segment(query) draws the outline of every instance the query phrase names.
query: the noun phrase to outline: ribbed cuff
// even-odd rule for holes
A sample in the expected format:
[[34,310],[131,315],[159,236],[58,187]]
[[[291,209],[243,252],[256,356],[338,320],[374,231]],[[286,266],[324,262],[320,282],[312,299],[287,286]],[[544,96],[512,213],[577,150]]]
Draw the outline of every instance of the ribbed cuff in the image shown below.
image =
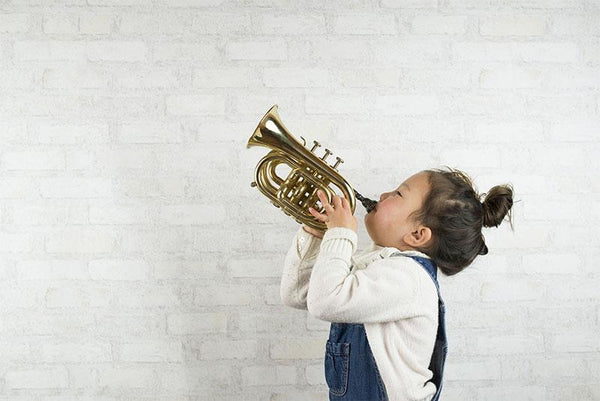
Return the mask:
[[357,233],[351,229],[343,227],[336,227],[329,229],[325,232],[324,237],[321,243],[321,252],[330,255],[335,255],[341,258],[349,260],[354,253],[357,247]]

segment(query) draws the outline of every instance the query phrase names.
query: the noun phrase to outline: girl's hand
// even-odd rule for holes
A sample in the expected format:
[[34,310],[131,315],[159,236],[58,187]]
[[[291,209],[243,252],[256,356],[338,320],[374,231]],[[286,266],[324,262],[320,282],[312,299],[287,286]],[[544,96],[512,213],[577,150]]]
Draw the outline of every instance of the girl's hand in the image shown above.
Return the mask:
[[317,193],[319,199],[325,210],[325,214],[321,214],[313,208],[309,208],[309,212],[320,221],[325,223],[328,229],[336,227],[343,227],[351,229],[356,232],[357,230],[357,223],[356,219],[353,215],[348,202],[345,198],[334,195],[332,201],[333,205],[329,203],[325,194],[322,190],[318,190]]
[[313,228],[306,225],[303,225],[303,227],[304,231],[305,231],[321,239],[322,239],[324,235],[324,231],[318,230]]

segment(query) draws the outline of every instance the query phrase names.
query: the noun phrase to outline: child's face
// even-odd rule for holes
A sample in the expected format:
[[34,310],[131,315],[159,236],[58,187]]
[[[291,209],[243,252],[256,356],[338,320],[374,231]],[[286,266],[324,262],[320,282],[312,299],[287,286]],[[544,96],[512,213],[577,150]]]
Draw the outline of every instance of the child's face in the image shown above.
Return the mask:
[[424,172],[419,172],[406,180],[399,186],[390,191],[382,194],[375,210],[365,216],[365,225],[371,238],[377,246],[394,247],[403,251],[424,245],[431,237],[431,229],[408,220],[408,216],[413,212],[421,208],[425,197],[429,190],[428,175]]

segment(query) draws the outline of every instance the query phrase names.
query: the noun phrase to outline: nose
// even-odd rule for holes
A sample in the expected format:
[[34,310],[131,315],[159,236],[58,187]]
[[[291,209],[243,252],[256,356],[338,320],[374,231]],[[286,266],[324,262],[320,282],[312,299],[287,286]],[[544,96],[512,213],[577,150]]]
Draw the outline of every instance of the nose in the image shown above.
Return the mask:
[[381,201],[388,197],[389,193],[382,193],[380,196],[379,202],[380,201]]

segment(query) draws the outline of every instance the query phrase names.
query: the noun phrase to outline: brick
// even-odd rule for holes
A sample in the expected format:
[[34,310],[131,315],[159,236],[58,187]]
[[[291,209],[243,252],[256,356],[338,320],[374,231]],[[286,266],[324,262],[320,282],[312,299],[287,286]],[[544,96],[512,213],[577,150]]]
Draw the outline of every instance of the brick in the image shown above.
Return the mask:
[[340,60],[347,62],[347,60],[364,60],[365,54],[370,54],[369,44],[363,37],[349,37],[344,40],[340,39],[318,38],[314,38],[312,45],[314,57],[325,62],[336,62],[338,65]]
[[600,122],[593,120],[584,120],[579,119],[572,121],[564,121],[552,123],[550,124],[548,136],[551,140],[563,142],[565,141],[572,142],[593,142],[595,139],[598,132],[600,132]]
[[6,388],[11,389],[63,389],[68,387],[68,375],[66,369],[58,367],[57,368],[35,369],[25,369],[13,370],[6,372],[5,376]]
[[[159,370],[157,373],[161,386],[168,389],[169,394],[179,392],[196,394],[200,397],[208,395],[216,388],[230,388],[234,385],[232,376],[231,367],[214,364],[200,367],[190,366],[169,366]],[[210,398],[206,398],[207,401],[215,399],[213,394]],[[173,396],[169,395],[166,401],[167,401]]]
[[[184,258],[171,260],[158,260],[153,262],[154,270],[154,278],[160,280],[187,280],[200,279],[209,277],[213,277],[218,273],[217,262],[208,256],[203,256],[201,260],[189,259]],[[198,265],[203,268],[198,269]]]
[[38,356],[39,360],[44,362],[55,363],[108,362],[112,361],[111,352],[111,345],[107,342],[86,342],[78,341],[74,342],[68,341],[50,341],[42,344]]
[[513,143],[518,141],[522,143],[543,141],[544,137],[544,128],[542,124],[538,122],[497,122],[493,123],[485,122],[475,124],[472,128],[471,135],[469,135],[470,140],[485,143]]
[[223,313],[175,313],[167,315],[167,332],[170,334],[181,335],[185,334],[204,333],[210,333],[225,332],[227,327],[227,314]]
[[251,15],[238,13],[224,13],[206,12],[198,15],[194,16],[190,29],[192,31],[201,34],[218,34],[225,31],[229,34],[247,34],[254,33],[254,27],[252,23]]
[[31,252],[33,249],[33,237],[31,234],[11,233],[0,233],[0,252]]
[[[239,328],[242,332],[257,333],[267,333],[271,332],[286,333],[287,336],[291,327],[303,327],[306,311],[291,310],[287,309],[287,313],[284,314],[280,313],[277,314],[265,312],[260,312],[246,313],[239,316],[238,321]],[[281,308],[273,310],[283,311],[283,308]]]
[[112,252],[115,244],[116,239],[114,234],[108,231],[85,229],[76,229],[64,229],[52,236],[45,237],[45,251],[51,253],[101,253]]
[[133,368],[117,367],[106,367],[98,371],[98,386],[105,387],[122,389],[149,388],[153,388],[156,382],[156,376],[153,369],[149,367],[137,367]]
[[193,77],[193,84],[195,87],[206,88],[228,87],[229,88],[240,88],[250,86],[255,86],[259,85],[259,80],[255,77],[255,73],[250,68],[239,68],[232,67],[228,68],[203,68],[194,70]]
[[274,392],[271,396],[270,401],[326,401],[329,399],[327,387],[325,387],[323,391],[318,392],[310,391],[309,390],[305,391],[294,392],[288,391],[284,393]]
[[97,177],[83,178],[76,177],[72,178],[64,177],[52,178],[40,179],[40,186],[39,190],[41,195],[46,198],[88,198],[99,197],[103,198],[112,196],[112,183],[110,179]]
[[65,284],[64,287],[51,287],[46,291],[44,299],[46,308],[77,308],[83,306],[95,308],[108,308],[113,300],[113,295],[109,289],[102,285],[95,286],[87,286],[71,287],[70,284]]
[[501,374],[500,363],[495,360],[486,360],[480,361],[472,357],[470,361],[447,361],[445,366],[444,379],[450,382],[459,380],[462,381],[497,380],[501,379]]
[[29,31],[35,19],[34,16],[26,13],[12,13],[4,12],[0,16],[0,33],[25,33]]
[[228,270],[232,277],[252,277],[256,278],[267,277],[279,277],[280,273],[280,265],[281,261],[274,261],[272,257],[258,258],[232,258],[228,263]]
[[438,6],[438,2],[434,0],[424,0],[426,1],[418,0],[382,0],[381,4],[383,8],[384,7],[395,8],[421,8],[425,9],[430,8],[434,8],[434,9]]
[[193,43],[165,42],[158,43],[153,46],[153,55],[155,61],[190,61],[195,60],[218,61],[220,57],[219,51],[216,45],[207,41],[202,43]]
[[223,96],[209,95],[173,95],[166,98],[166,108],[167,114],[176,116],[195,115],[220,115],[225,114],[225,99]]
[[520,386],[508,385],[510,386],[494,387],[488,386],[477,389],[478,397],[484,397],[487,399],[495,401],[500,401],[510,399],[517,399],[525,401],[535,401],[547,399],[546,388],[541,386],[530,385],[526,386]]
[[511,67],[507,68],[486,69],[482,71],[479,78],[480,86],[487,89],[507,89],[538,88],[543,84],[543,75],[541,69],[537,68],[517,68]]
[[305,371],[306,379],[309,384],[313,386],[322,385],[327,385],[325,377],[325,373],[323,364],[316,365],[311,365],[306,367]]
[[288,337],[288,338],[273,341],[270,350],[270,357],[273,359],[281,359],[285,360],[290,359],[311,359],[322,358],[324,355],[325,343],[324,339],[319,337],[315,338],[300,337],[292,338]]
[[253,28],[260,33],[270,35],[321,35],[326,33],[326,21],[325,16],[319,13],[309,13],[305,11],[303,14],[296,14],[292,15],[279,13],[275,14],[262,13],[258,15],[253,16]]
[[182,296],[177,286],[161,285],[139,288],[136,286],[128,291],[116,296],[118,303],[124,307],[141,309],[160,308],[176,308],[182,306]]
[[107,6],[152,6],[152,0],[88,0],[88,4],[93,5],[106,7]]
[[181,143],[183,136],[181,125],[174,123],[166,123],[159,120],[157,121],[144,121],[124,123],[119,126],[117,137],[120,143],[126,143],[145,144],[154,143]]
[[508,16],[502,16],[494,18],[485,18],[480,20],[479,27],[480,34],[486,36],[540,36],[545,34],[548,23],[546,17],[534,15],[524,15],[514,16],[510,15]]
[[267,87],[327,87],[330,79],[328,70],[323,69],[275,68],[265,68],[263,74],[263,81]]
[[40,143],[55,144],[101,143],[106,143],[108,140],[108,133],[109,129],[107,123],[80,123],[82,124],[72,123],[45,122],[40,124],[37,130],[37,139]]
[[140,41],[93,41],[87,43],[87,57],[92,61],[126,61],[130,62],[139,61],[145,61],[147,56],[147,47],[145,43]]
[[218,286],[212,286],[208,287],[204,286],[195,288],[194,304],[200,306],[227,305],[249,305],[253,302],[255,297],[251,287],[238,285],[220,285]]
[[517,280],[505,278],[501,282],[493,281],[483,283],[481,289],[481,299],[484,301],[520,301],[540,299],[543,295],[545,290],[541,280],[529,279],[519,279]]
[[5,169],[10,170],[63,170],[65,166],[65,157],[63,152],[59,150],[47,150],[43,151],[23,151],[19,152],[15,151],[11,152],[9,151],[4,153],[2,157],[2,162]]
[[569,253],[543,253],[541,254],[530,254],[522,256],[523,265],[528,267],[526,272],[535,274],[535,273],[547,275],[548,274],[577,274],[581,269],[583,262],[580,255]]
[[44,16],[43,21],[43,32],[51,34],[76,34],[78,31],[78,27],[79,23],[78,16],[74,14],[67,14],[63,15],[48,15]]
[[80,16],[79,21],[79,30],[81,34],[107,35],[111,33],[113,24],[115,23],[115,17],[109,14],[101,14],[93,13],[91,14],[85,14]]
[[75,279],[85,279],[89,277],[87,263],[79,260],[70,260],[68,259],[62,260],[58,258],[51,260],[24,260],[16,262],[16,269],[18,280],[52,280]]
[[241,41],[228,43],[225,48],[227,57],[230,60],[285,60],[287,57],[287,44],[282,40],[267,40],[263,41]]
[[241,375],[243,384],[248,386],[271,385],[277,385],[296,384],[296,368],[293,366],[249,366],[241,369]]
[[158,315],[154,312],[145,314],[144,312],[130,313],[120,311],[116,313],[105,312],[97,314],[96,321],[97,326],[94,331],[95,334],[112,338],[154,338],[166,334],[166,320],[164,315]]
[[136,205],[115,205],[111,203],[95,202],[89,205],[89,222],[93,224],[150,224],[152,221],[150,217],[149,207]]
[[189,31],[191,27],[191,15],[164,12],[159,15],[155,13],[149,14],[141,14],[136,12],[123,14],[119,16],[119,32],[128,35],[141,35],[139,34],[148,35],[171,35],[182,34]]
[[578,50],[575,43],[549,42],[545,43],[539,42],[518,43],[504,42],[493,43],[483,42],[463,42],[451,44],[453,56],[457,61],[465,62],[468,61],[488,61],[539,62],[564,63],[572,63],[577,61]]
[[427,16],[423,15],[421,16],[417,16],[411,20],[411,32],[415,34],[435,34],[458,35],[463,35],[466,33],[468,17],[464,16]]
[[224,223],[226,218],[226,211],[224,205],[202,204],[183,204],[179,205],[172,205],[162,206],[160,210],[160,218],[165,224],[174,225],[194,225],[215,224]]
[[[438,65],[445,60],[449,60],[449,52],[441,41],[424,36],[422,37],[407,39],[401,39],[395,38],[391,39],[383,38],[374,42],[368,46],[369,54],[372,54],[372,62],[379,67],[393,67],[410,65],[414,65],[420,69],[425,64]],[[360,47],[355,46],[355,50],[350,50],[354,55],[367,53],[366,49],[363,53]]]
[[47,41],[26,40],[22,41],[16,41],[14,44],[14,50],[15,56],[17,61],[38,60],[83,60],[86,55],[86,43],[81,41]]
[[130,362],[182,362],[183,351],[181,342],[176,340],[156,340],[152,341],[146,340],[142,340],[134,342],[120,343],[118,347],[119,351],[119,360]]
[[180,86],[180,79],[178,71],[168,68],[137,68],[134,70],[124,68],[122,69],[115,69],[112,74],[114,83],[116,87],[128,89],[140,89],[163,88],[174,88]]
[[225,0],[167,0],[169,1],[164,1],[165,5],[169,7],[181,7],[196,8],[215,7],[221,5]]
[[255,340],[228,340],[224,339],[217,341],[206,341],[201,344],[200,349],[200,358],[204,360],[240,359],[248,359],[257,357],[259,349],[259,343]]
[[149,267],[147,262],[143,260],[98,259],[89,262],[90,278],[97,280],[144,280],[148,275]]
[[85,88],[104,88],[108,87],[110,80],[109,73],[103,69],[92,67],[80,68],[82,67],[64,67],[47,69],[43,72],[43,84],[45,88],[62,89]]
[[396,34],[395,19],[394,15],[381,15],[370,13],[372,14],[355,14],[332,16],[329,21],[332,33],[336,34],[369,35],[379,35]]
[[589,352],[597,352],[600,348],[600,340],[594,330],[570,330],[568,329],[560,333],[549,335],[548,346],[549,351],[553,353],[566,353]]
[[375,115],[414,115],[433,114],[437,112],[439,107],[439,101],[436,96],[426,95],[391,95],[387,96],[378,96],[371,109]]
[[7,68],[3,70],[3,78],[0,82],[0,88],[7,89],[32,89],[34,86],[34,82],[36,78],[37,73],[32,70],[28,69],[19,69]]

